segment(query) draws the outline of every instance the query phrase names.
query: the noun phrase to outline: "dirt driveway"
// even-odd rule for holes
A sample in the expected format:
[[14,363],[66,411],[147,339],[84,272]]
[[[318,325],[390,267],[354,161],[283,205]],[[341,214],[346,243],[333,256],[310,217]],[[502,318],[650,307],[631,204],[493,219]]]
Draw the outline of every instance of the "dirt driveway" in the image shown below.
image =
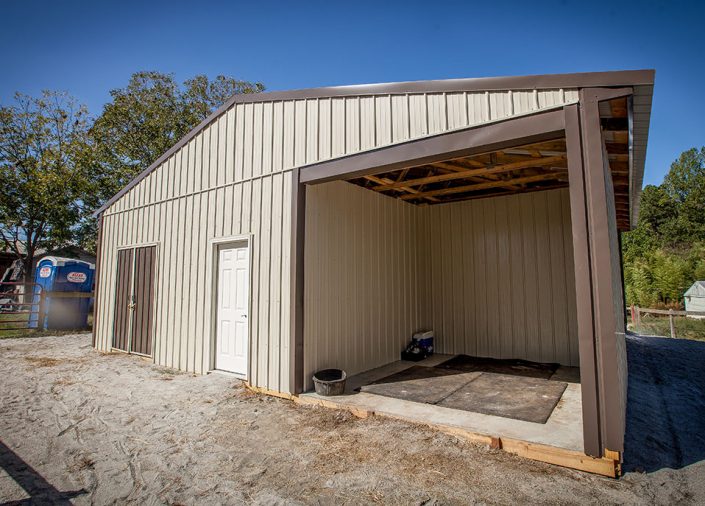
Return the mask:
[[663,468],[647,473],[632,472],[618,481],[525,460],[421,427],[376,417],[360,420],[345,413],[296,405],[291,402],[248,393],[236,379],[216,374],[200,377],[168,371],[136,357],[100,354],[91,349],[89,334],[0,341],[0,502],[44,502],[172,504],[215,503],[309,503],[496,504],[553,503],[705,503],[703,460],[675,470]]

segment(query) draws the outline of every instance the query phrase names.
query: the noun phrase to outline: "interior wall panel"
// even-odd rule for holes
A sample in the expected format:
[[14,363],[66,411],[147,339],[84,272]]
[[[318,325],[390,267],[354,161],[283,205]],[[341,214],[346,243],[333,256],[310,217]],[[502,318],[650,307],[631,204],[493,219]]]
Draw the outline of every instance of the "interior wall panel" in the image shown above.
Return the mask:
[[417,306],[412,303],[416,290],[414,256],[417,208],[397,199],[391,199],[343,181],[308,187],[306,205],[304,368],[307,388],[312,387],[311,375],[317,370],[329,367],[344,368],[349,375],[397,360],[400,349],[418,325]]
[[458,353],[499,358],[519,358],[577,366],[578,362],[573,271],[572,242],[566,239],[571,229],[567,190],[562,189],[518,195],[475,200],[420,208],[421,212],[428,214],[427,225],[419,231],[420,250],[426,252],[421,271],[431,277],[419,284],[429,291],[421,297],[428,302],[425,306],[431,313],[426,319],[436,334],[437,351],[443,353]]

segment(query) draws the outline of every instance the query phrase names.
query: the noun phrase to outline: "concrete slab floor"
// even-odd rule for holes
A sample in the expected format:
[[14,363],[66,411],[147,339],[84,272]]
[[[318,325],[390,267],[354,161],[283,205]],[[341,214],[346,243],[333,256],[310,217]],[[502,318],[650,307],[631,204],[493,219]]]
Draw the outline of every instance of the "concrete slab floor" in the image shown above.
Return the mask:
[[529,422],[507,418],[465,411],[356,391],[360,387],[416,365],[433,367],[449,359],[452,355],[437,354],[419,362],[398,361],[349,377],[346,383],[346,393],[340,396],[322,397],[312,392],[301,394],[302,397],[309,397],[373,412],[419,423],[453,427],[488,436],[510,438],[572,450],[583,451],[581,389],[579,383],[569,383],[555,409],[545,424]]

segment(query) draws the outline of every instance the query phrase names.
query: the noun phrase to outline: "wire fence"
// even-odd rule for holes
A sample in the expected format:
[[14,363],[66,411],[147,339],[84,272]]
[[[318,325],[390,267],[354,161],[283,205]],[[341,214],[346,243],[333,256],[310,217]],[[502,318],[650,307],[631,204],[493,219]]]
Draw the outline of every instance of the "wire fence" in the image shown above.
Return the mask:
[[35,320],[40,329],[44,322],[43,319],[45,299],[45,295],[42,286],[37,283],[13,282],[3,282],[0,286],[0,330],[13,330],[26,329],[30,320]]
[[670,309],[664,309],[642,308],[638,306],[626,307],[628,315],[628,325],[631,330],[639,334],[663,336],[663,337],[705,340],[705,312],[693,311],[682,311]]
[[[95,297],[93,292],[46,291],[39,283],[11,282],[2,282],[0,286],[0,338],[25,335],[28,331],[45,330],[45,324],[50,325],[52,321],[47,311],[51,300],[62,299],[82,299]],[[67,311],[66,305],[61,305],[57,311]],[[55,329],[50,326],[49,330]]]

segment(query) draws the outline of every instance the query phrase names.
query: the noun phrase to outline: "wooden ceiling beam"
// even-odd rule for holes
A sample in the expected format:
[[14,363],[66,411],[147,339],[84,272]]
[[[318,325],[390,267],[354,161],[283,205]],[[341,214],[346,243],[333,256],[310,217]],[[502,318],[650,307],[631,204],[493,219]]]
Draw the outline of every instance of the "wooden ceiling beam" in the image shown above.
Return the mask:
[[404,200],[410,200],[416,198],[435,197],[445,195],[477,191],[493,188],[500,188],[515,184],[524,184],[550,180],[558,180],[560,175],[556,173],[546,173],[537,175],[511,179],[506,181],[495,181],[484,183],[432,190],[416,194],[400,196]]
[[[498,192],[475,195],[464,195],[457,197],[444,198],[438,203],[447,203],[463,201],[499,197],[518,194],[516,191],[505,191],[501,188]],[[558,184],[554,184],[538,187],[529,187],[521,191],[521,193],[527,193],[565,188],[569,185],[566,183],[560,183]]]
[[400,171],[396,181],[398,182],[404,180],[410,169],[411,168],[407,168]]
[[[564,162],[565,156],[557,156],[538,159],[534,159],[497,166],[492,168],[472,169],[467,169],[446,174],[442,174],[410,180],[397,182],[390,181],[390,183],[371,188],[376,191],[384,191],[396,189],[403,187],[408,187],[460,179],[466,179],[478,176],[490,175],[536,167],[546,166]],[[518,178],[501,182],[507,185],[519,184]],[[444,162],[440,162],[433,165],[443,168],[449,168],[448,164]]]
[[609,104],[611,112],[613,118],[627,118],[628,116],[627,102],[626,98],[618,98],[610,101]]
[[[377,184],[385,184],[394,183],[394,181],[390,179],[386,178],[382,178],[372,175],[365,175],[364,178]],[[419,195],[420,197],[421,192],[415,189],[406,187],[400,187],[399,189],[408,193],[413,196]],[[424,196],[424,198],[433,202],[440,202],[435,197],[431,196]]]
[[[446,170],[459,175],[460,173],[467,174],[468,171],[477,169],[471,169],[456,164],[460,160],[452,160],[456,163],[444,162],[438,162],[428,167]],[[487,181],[488,179],[497,180],[497,177],[489,178],[491,177],[486,178],[478,176],[471,176],[464,176],[463,179],[467,179],[471,181],[482,183]],[[484,169],[485,165],[478,162],[472,165],[481,167]],[[450,177],[446,181],[455,179],[451,178],[447,173],[443,175]],[[423,183],[418,186],[423,186],[429,183]],[[427,178],[432,176],[435,174],[428,174]],[[378,190],[374,187],[373,190],[380,191],[385,191],[383,190]],[[519,189],[517,186],[515,189]]]
[[612,132],[619,131],[624,131],[628,132],[628,117],[612,117],[610,118],[602,118],[601,123],[603,130]]
[[606,148],[608,153],[613,154],[628,154],[628,145],[619,143],[610,142],[606,142]]

